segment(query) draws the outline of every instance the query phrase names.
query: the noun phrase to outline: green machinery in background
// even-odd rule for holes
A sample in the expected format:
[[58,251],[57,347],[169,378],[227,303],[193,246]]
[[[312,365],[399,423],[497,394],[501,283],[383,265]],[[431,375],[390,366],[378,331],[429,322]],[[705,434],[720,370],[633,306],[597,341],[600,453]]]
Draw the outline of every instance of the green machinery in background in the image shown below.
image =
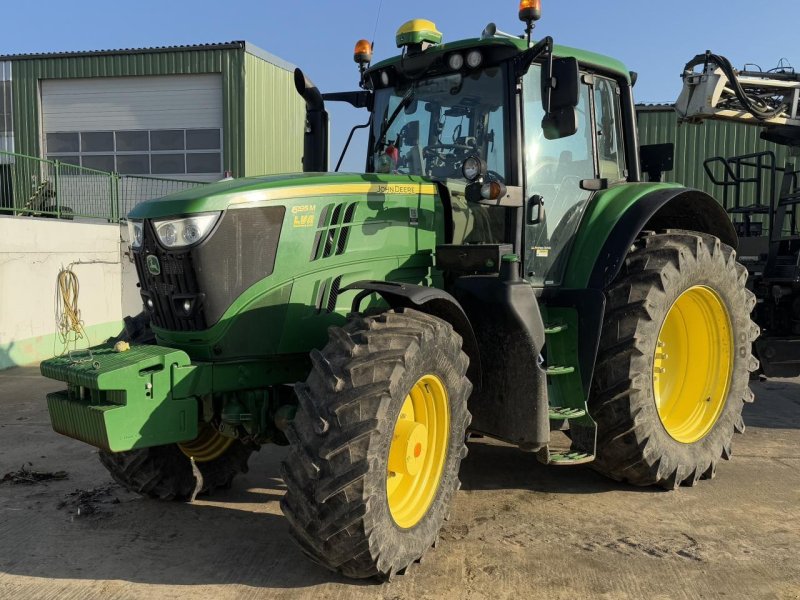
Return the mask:
[[[674,166],[669,179],[704,188],[717,195],[739,234],[739,259],[751,273],[747,284],[759,299],[753,317],[762,331],[754,349],[760,364],[760,374],[770,377],[794,377],[800,375],[800,223],[797,216],[800,205],[800,170],[797,159],[800,142],[800,74],[783,61],[778,67],[765,71],[758,67],[737,71],[725,57],[706,52],[693,58],[683,69],[683,91],[674,107],[637,107],[640,137],[650,143],[648,164],[654,171],[652,179],[660,179],[660,168]],[[665,155],[674,145],[674,158]]]
[[[616,480],[672,488],[714,476],[718,459],[729,457],[733,432],[743,430],[742,402],[752,400],[748,373],[758,367],[750,348],[759,331],[748,317],[755,301],[745,286],[746,270],[736,262],[737,233],[713,197],[675,184],[642,182],[630,72],[616,59],[529,38],[540,13],[539,0],[523,0],[518,11],[528,35],[505,35],[490,24],[478,38],[446,43],[430,21],[412,20],[397,30],[399,56],[371,65],[371,44],[360,41],[354,54],[361,74],[359,91],[321,94],[299,70],[295,82],[308,107],[304,173],[229,181],[140,204],[128,215],[145,313],[129,322],[124,336],[85,353],[44,361],[41,372],[68,385],[47,398],[54,430],[101,448],[100,459],[120,484],[150,497],[183,499],[230,484],[255,448],[269,441],[290,445],[282,472],[288,490],[281,505],[298,544],[314,561],[352,577],[389,578],[420,558],[435,540],[452,502],[468,431],[500,439],[557,466],[587,463]],[[371,113],[366,173],[327,173],[327,101],[346,101]]]

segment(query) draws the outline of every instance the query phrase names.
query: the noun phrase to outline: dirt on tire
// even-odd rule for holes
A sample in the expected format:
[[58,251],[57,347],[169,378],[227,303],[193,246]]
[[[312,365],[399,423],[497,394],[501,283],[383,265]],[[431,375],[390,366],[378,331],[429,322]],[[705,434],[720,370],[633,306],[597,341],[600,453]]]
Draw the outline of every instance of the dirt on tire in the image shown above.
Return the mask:
[[[109,472],[114,480],[128,490],[155,499],[184,501],[194,497],[198,480],[193,473],[191,461],[176,444],[171,444],[116,453],[99,451],[99,460]],[[235,476],[248,470],[248,459],[256,447],[237,440],[219,458],[206,462],[195,463],[202,475],[202,486],[198,493],[203,494],[211,493],[216,489],[228,489]]]
[[[669,230],[663,233],[643,235],[632,247],[619,274],[606,291],[607,305],[589,404],[590,413],[598,425],[597,458],[591,467],[611,478],[637,485],[656,485],[669,489],[714,477],[719,458],[730,458],[733,433],[745,431],[742,416],[743,403],[754,399],[749,387],[749,374],[759,366],[752,354],[752,343],[758,335],[758,327],[749,319],[756,298],[745,286],[748,271],[736,260],[735,251],[715,237],[691,231]],[[688,288],[697,285],[710,287],[723,301],[729,313],[734,343],[732,374],[723,408],[712,428],[695,443],[682,443],[673,439],[662,425],[657,410],[652,386],[653,358],[661,324],[675,299]]]
[[[353,318],[342,328],[330,328],[330,341],[322,351],[312,351],[313,368],[306,383],[295,386],[300,408],[288,432],[290,451],[281,469],[288,491],[280,504],[296,541],[311,560],[350,577],[388,579],[418,559],[432,546],[450,509],[451,499],[460,486],[458,472],[461,459],[466,456],[465,431],[470,419],[466,403],[473,387],[466,376],[469,360],[461,348],[461,339],[445,321],[410,309],[401,309],[374,316]],[[450,431],[443,473],[431,504],[417,525],[402,530],[392,518],[386,497],[387,459],[394,426],[405,398],[416,381],[426,372],[439,376],[448,394]]]

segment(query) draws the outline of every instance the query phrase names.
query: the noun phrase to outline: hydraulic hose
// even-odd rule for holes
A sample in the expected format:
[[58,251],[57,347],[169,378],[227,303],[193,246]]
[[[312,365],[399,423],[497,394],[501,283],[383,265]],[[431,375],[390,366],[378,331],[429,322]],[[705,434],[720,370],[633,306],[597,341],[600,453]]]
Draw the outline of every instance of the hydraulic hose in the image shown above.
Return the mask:
[[704,54],[697,55],[685,65],[684,72],[692,72],[697,65],[703,64],[704,68],[713,63],[721,69],[727,78],[734,93],[744,109],[755,117],[761,120],[766,120],[776,117],[786,110],[786,104],[782,102],[776,106],[772,106],[760,98],[749,96],[745,91],[740,82],[736,71],[727,58],[708,51]]

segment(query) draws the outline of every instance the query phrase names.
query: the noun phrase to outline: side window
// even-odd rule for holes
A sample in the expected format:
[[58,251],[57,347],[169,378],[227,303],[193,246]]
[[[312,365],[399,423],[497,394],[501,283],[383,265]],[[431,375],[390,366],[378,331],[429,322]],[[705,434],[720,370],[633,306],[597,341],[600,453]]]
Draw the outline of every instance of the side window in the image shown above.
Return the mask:
[[600,172],[600,177],[614,181],[618,181],[626,177],[624,154],[622,143],[619,94],[617,92],[618,87],[616,83],[609,79],[599,77],[595,78],[595,121],[597,129],[597,142]]
[[488,141],[485,156],[487,163],[488,169],[497,173],[504,177],[506,176],[506,163],[504,153],[504,114],[502,110],[496,109],[488,113]]

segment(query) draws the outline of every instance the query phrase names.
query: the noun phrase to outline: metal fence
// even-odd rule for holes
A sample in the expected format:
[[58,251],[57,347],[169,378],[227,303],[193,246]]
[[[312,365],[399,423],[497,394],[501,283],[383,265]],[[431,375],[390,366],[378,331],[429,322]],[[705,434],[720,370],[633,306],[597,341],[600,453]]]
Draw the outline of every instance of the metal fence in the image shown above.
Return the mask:
[[118,177],[119,217],[123,218],[138,204],[144,201],[161,197],[201,185],[205,185],[205,182],[171,179],[162,179],[154,177],[123,175]]
[[95,170],[58,161],[52,161],[14,153],[0,152],[0,214],[7,214],[71,219],[82,218],[100,219],[110,222],[118,222],[135,206],[141,202],[205,184],[205,182],[124,175]]

